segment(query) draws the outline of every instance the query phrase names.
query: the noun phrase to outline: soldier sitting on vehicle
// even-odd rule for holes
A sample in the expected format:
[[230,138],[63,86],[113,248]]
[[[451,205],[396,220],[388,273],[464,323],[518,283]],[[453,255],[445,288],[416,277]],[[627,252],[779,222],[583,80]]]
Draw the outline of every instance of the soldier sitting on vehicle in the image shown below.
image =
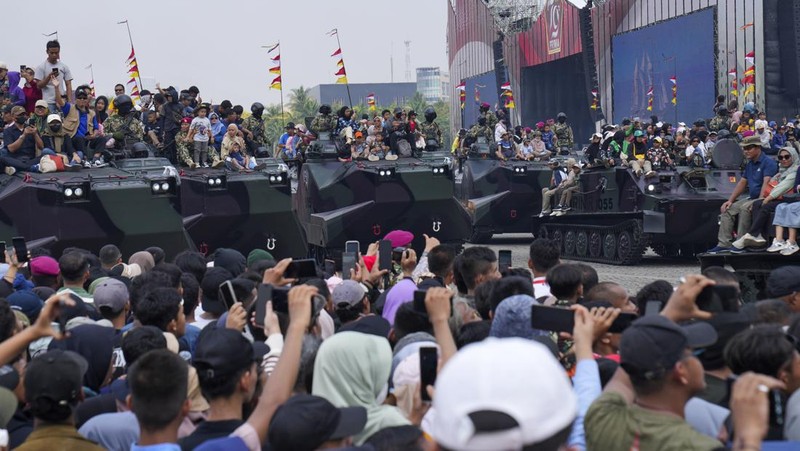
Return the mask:
[[539,216],[540,218],[552,213],[551,206],[551,198],[556,195],[559,195],[562,188],[562,184],[567,180],[567,174],[565,170],[561,168],[558,160],[552,159],[547,163],[552,172],[549,187],[542,188],[542,210]]
[[243,121],[241,130],[244,134],[245,143],[250,154],[255,155],[266,152],[267,142],[265,119],[262,117],[264,110],[263,104],[256,102],[251,105],[251,115]]
[[479,136],[485,138],[491,149],[495,146],[494,141],[494,133],[492,128],[488,127],[486,118],[481,117],[476,124],[472,126],[468,133],[469,143],[471,144],[478,140]]
[[437,115],[436,111],[432,108],[427,108],[425,111],[425,122],[422,123],[420,127],[420,131],[425,141],[425,150],[430,151],[438,150],[441,148],[442,138],[442,133],[438,123],[435,122]]
[[580,187],[580,179],[581,167],[580,163],[571,158],[567,160],[567,165],[570,169],[566,180],[562,182],[562,186],[559,205],[553,209],[551,216],[562,216],[572,209],[570,205],[573,193]]
[[[125,157],[130,157],[134,156],[138,157],[147,156],[148,153],[147,148],[143,141],[144,137],[144,128],[138,117],[139,113],[134,110],[132,99],[126,95],[122,95],[115,98],[114,103],[116,109],[116,113],[110,116],[103,124],[106,135],[111,135],[113,139],[107,142],[106,147],[113,149],[121,153]],[[95,159],[100,156],[95,151]]]
[[330,105],[323,105],[319,108],[319,112],[313,120],[310,127],[312,132],[319,137],[320,133],[332,133],[337,125],[337,120],[336,116],[332,114],[332,110]]

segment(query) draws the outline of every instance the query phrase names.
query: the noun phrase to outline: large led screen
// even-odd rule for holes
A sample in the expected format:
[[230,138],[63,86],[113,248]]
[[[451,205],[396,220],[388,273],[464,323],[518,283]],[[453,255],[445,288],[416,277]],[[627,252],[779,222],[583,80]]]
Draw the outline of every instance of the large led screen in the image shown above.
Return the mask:
[[[466,96],[465,107],[462,111],[464,120],[465,127],[468,128],[476,123],[479,115],[479,104],[476,100],[476,89],[481,103],[487,103],[491,105],[493,111],[498,102],[495,72],[491,71],[465,80],[466,88]],[[456,91],[455,95],[459,95]]]
[[[613,36],[612,40],[613,72],[613,110],[614,122],[618,123],[624,118],[640,117],[644,119],[656,114],[662,121],[674,123],[678,121],[692,123],[697,119],[711,117],[716,94],[715,56],[716,44],[714,35],[715,21],[715,8],[708,8],[697,12],[665,21],[633,31]],[[669,79],[676,76],[677,96],[673,105],[673,84]],[[648,111],[649,92],[652,87],[652,111]]]

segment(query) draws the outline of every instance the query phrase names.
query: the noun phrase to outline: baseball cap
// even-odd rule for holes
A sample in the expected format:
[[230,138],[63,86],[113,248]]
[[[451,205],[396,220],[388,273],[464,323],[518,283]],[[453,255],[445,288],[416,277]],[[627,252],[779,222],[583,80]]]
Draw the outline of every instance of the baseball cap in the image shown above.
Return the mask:
[[388,233],[384,238],[384,240],[388,240],[392,242],[392,248],[400,247],[404,247],[409,245],[413,241],[414,237],[413,233],[408,231],[400,230],[395,230]]
[[341,284],[336,287],[332,293],[334,306],[337,306],[342,303],[346,303],[350,307],[354,306],[363,300],[366,293],[362,285],[359,283],[352,280],[344,280]]
[[289,130],[290,129],[295,129],[296,126],[295,125],[293,122],[289,122],[285,127],[285,129]]
[[367,421],[367,413],[365,408],[361,406],[338,408],[324,398],[317,396],[305,394],[300,394],[292,397],[277,409],[270,424],[268,439],[272,448],[282,450],[296,450],[301,451],[318,449],[323,443],[333,440],[339,440],[353,436],[363,431]]
[[[31,259],[29,267],[30,266],[31,275],[38,276],[36,275],[49,276],[57,276],[60,272],[57,260],[49,256],[41,256]],[[58,115],[50,115],[54,117]]]
[[541,344],[519,338],[489,338],[481,342],[467,346],[457,353],[442,370],[435,384],[436,392],[433,403],[436,414],[429,431],[437,443],[449,449],[470,450],[497,449],[518,449],[543,441],[566,428],[574,421],[577,411],[576,397],[566,373],[548,349]]
[[54,121],[61,123],[62,121],[61,117],[57,114],[51,114],[47,116],[47,122],[48,124]]
[[681,359],[686,348],[702,348],[714,344],[717,339],[717,333],[710,324],[701,322],[680,326],[662,315],[654,315],[641,318],[633,322],[631,326],[624,331],[621,338],[619,349],[622,366],[632,379],[652,380],[659,379]]
[[217,315],[221,315],[227,310],[224,304],[219,298],[219,286],[227,280],[235,278],[228,270],[220,267],[212,267],[207,270],[201,282],[202,297],[201,301],[202,309],[207,312]]
[[46,101],[40,99],[35,102],[35,107],[41,107],[48,108],[48,105]]
[[644,136],[644,132],[641,130],[636,130],[634,133],[634,137],[640,137]]
[[40,297],[32,291],[16,291],[7,297],[6,299],[12,309],[22,312],[32,323],[35,322],[44,304]]
[[260,361],[268,351],[267,345],[262,342],[250,342],[239,332],[231,329],[221,328],[215,328],[203,332],[197,343],[193,360],[193,364],[201,378],[215,379],[235,376],[237,372],[248,369],[252,363]]
[[108,307],[115,313],[121,312],[129,300],[129,292],[127,286],[122,282],[116,279],[109,278],[98,285],[94,292],[93,298],[95,306],[99,308],[104,307]]
[[780,298],[791,294],[800,291],[800,266],[783,266],[773,270],[770,274],[767,280],[767,291],[768,295],[774,298]]
[[592,135],[592,138],[597,138],[602,139],[603,135],[601,133],[597,132]]
[[560,164],[559,160],[555,159],[551,159],[548,161],[548,165],[555,166],[559,166]]
[[654,140],[654,142],[659,142],[659,143],[663,142],[662,138],[660,137],[655,137]]
[[0,69],[3,69],[7,70],[8,68],[6,63],[4,62],[0,62]]
[[84,375],[88,368],[88,363],[83,357],[72,351],[53,349],[31,360],[27,367],[24,380],[26,401],[31,405],[34,415],[50,412],[56,409],[74,405],[78,402],[82,389]]

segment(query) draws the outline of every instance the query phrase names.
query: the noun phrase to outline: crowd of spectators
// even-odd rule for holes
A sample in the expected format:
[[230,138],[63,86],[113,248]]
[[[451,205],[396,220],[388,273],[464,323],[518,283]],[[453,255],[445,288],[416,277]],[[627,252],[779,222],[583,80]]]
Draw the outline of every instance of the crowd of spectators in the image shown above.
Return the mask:
[[[470,247],[460,252],[425,235],[425,249],[412,249],[413,233],[399,230],[386,235],[395,252],[389,269],[380,269],[379,243],[364,243],[356,265],[343,275],[340,264],[299,280],[289,278],[292,259],[276,260],[267,251],[255,249],[246,256],[229,248],[207,256],[188,250],[172,257],[155,247],[125,256],[112,244],[93,252],[71,247],[56,257],[36,248],[26,264],[8,249],[0,283],[0,424],[6,431],[9,449],[216,450],[417,449],[487,450],[640,449],[720,450],[789,449],[800,445],[800,356],[797,345],[800,332],[800,266],[776,269],[767,281],[768,300],[742,304],[737,276],[718,266],[685,278],[676,286],[660,279],[633,295],[612,280],[601,280],[591,265],[561,262],[558,246],[542,238],[531,243],[527,268],[499,268],[496,255],[489,247]],[[727,285],[735,296],[697,306],[702,292]],[[431,349],[438,358],[435,383],[419,357]],[[536,318],[551,312],[566,312],[568,327]],[[641,317],[619,329],[616,320],[626,315]]]

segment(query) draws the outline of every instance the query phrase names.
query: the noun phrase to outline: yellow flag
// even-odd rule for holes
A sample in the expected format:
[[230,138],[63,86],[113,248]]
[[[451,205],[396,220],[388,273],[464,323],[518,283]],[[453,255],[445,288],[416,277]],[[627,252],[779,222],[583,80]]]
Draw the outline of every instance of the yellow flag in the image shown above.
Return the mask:
[[337,79],[336,84],[348,84],[348,81],[346,76],[344,76]]
[[281,83],[274,83],[270,85],[270,89],[282,90],[282,86]]

